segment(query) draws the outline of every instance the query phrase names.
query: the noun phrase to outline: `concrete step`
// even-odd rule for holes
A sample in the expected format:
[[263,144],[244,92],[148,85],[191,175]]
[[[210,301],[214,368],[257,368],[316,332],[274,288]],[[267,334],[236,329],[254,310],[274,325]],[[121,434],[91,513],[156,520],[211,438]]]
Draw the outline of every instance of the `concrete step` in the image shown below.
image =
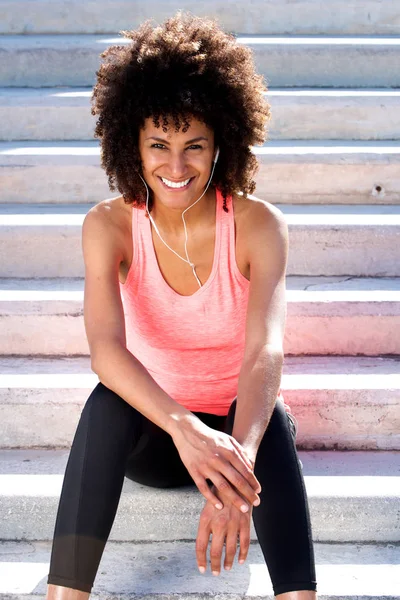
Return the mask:
[[[140,600],[159,599],[168,600],[182,600],[186,598],[217,598],[221,600],[257,600],[262,597],[266,600],[274,600],[270,577],[258,542],[251,544],[246,562],[240,566],[237,551],[231,572],[223,569],[224,553],[221,562],[221,573],[217,578],[211,574],[209,559],[210,544],[207,551],[208,565],[205,575],[199,573],[197,566],[194,541],[158,542],[148,544],[107,541],[92,591],[92,596],[102,600],[108,600],[111,596],[116,600],[126,600],[130,598]],[[314,543],[318,597],[322,600],[398,600],[400,596],[400,548],[392,544],[326,544]],[[51,542],[24,542],[2,541],[0,545],[0,600],[23,600],[41,598],[46,594],[50,560]]]
[[114,0],[112,4],[104,0],[82,4],[79,0],[69,0],[67,9],[64,0],[35,0],[34,4],[28,0],[1,0],[2,16],[0,24],[0,33],[13,34],[83,33],[87,34],[98,33],[111,34],[127,28],[136,29],[145,19],[155,19],[159,23],[173,15],[180,8],[187,10],[199,16],[209,16],[218,18],[222,26],[229,31],[239,31],[243,33],[282,34],[398,34],[400,18],[398,2],[380,0],[331,0],[321,9],[320,0],[280,0],[279,4],[271,0],[252,0],[251,5],[233,0],[204,0],[200,3],[196,0],[172,1],[148,0],[143,3],[134,4],[129,0]]
[[[290,243],[287,275],[379,277],[396,277],[400,275],[400,264],[397,246],[400,234],[400,205],[292,205],[275,203],[285,216],[289,227]],[[92,205],[86,204],[1,204],[0,209],[0,255],[8,257],[0,267],[0,277],[81,277],[85,274],[81,245],[81,230],[84,217]]]
[[[266,79],[268,87],[318,86],[323,87],[400,87],[400,36],[327,36],[323,35],[303,36],[280,36],[249,35],[238,37],[238,42],[253,49],[256,68]],[[120,35],[50,35],[0,35],[0,52],[7,58],[1,64],[0,79],[2,86],[32,87],[73,86],[94,86],[101,59],[100,55],[108,46],[130,44],[130,40]]]
[[[298,423],[297,443],[298,449],[309,450],[339,449],[344,450],[400,450],[400,357],[285,356],[281,386],[284,397]],[[99,382],[98,376],[91,371],[89,356],[69,357],[1,356],[0,361],[0,420],[3,424],[0,437],[0,448],[70,448],[83,407],[92,390]]]
[[[365,452],[299,452],[299,457],[303,464],[303,470],[310,508],[313,537],[316,542],[400,542],[400,452]],[[52,450],[0,450],[0,540],[51,540],[54,533],[55,519],[67,460],[70,451]],[[110,535],[110,540],[135,542],[195,540],[197,536],[198,517],[206,501],[194,485],[167,489],[149,487],[125,478],[117,513]],[[253,524],[250,539],[257,540]],[[151,519],[147,518],[151,506]]]
[[[288,140],[271,140],[261,147],[252,147],[260,166],[256,176],[258,196],[272,203],[297,204],[398,204],[400,189],[400,141],[354,141],[316,140],[310,141]],[[50,203],[75,204],[97,202],[103,198],[119,196],[118,191],[111,194],[105,173],[100,166],[100,147],[98,141],[64,141],[60,142],[26,141],[22,142],[0,142],[0,202],[5,203]]]
[[[343,89],[337,90],[292,88],[269,90],[266,96],[271,106],[271,119],[268,126],[268,140],[400,140],[400,123],[398,117],[400,106],[400,90],[370,89]],[[88,140],[92,141],[96,118],[90,114],[90,104],[91,88],[56,88],[0,88],[0,140],[5,141],[27,140],[29,141]]]
[[[296,355],[301,354],[378,355],[400,355],[400,338],[398,334],[400,323],[400,278],[308,277],[288,276],[286,280],[287,318],[284,345],[285,354]],[[83,298],[84,280],[79,278],[31,279],[0,278],[0,314],[2,321],[2,342],[0,354],[33,355],[76,355],[89,353],[83,321]],[[58,239],[54,248],[61,243]]]

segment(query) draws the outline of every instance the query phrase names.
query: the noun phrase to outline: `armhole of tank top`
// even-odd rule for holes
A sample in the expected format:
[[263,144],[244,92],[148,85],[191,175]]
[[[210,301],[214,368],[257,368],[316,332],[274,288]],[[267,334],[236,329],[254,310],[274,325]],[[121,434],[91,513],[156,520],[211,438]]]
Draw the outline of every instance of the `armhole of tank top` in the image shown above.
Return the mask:
[[230,235],[231,260],[233,272],[238,282],[242,287],[249,286],[250,282],[247,278],[243,276],[237,264],[236,257],[236,251],[235,228],[235,223],[233,203],[233,198],[231,195],[230,208],[232,213],[230,218],[231,220]]
[[138,231],[138,216],[137,211],[139,210],[132,206],[132,211],[131,230],[132,232],[131,239],[133,258],[124,283],[120,282],[123,288],[126,288],[129,284],[135,271],[139,256],[139,252]]

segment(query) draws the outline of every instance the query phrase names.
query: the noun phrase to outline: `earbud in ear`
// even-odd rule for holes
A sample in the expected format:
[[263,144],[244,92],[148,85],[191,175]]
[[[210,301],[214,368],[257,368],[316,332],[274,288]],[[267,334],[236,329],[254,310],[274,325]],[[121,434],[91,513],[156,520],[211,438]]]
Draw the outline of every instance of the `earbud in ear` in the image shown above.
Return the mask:
[[213,160],[214,164],[217,162],[219,155],[220,151],[218,147],[217,149],[214,160],[214,162]]

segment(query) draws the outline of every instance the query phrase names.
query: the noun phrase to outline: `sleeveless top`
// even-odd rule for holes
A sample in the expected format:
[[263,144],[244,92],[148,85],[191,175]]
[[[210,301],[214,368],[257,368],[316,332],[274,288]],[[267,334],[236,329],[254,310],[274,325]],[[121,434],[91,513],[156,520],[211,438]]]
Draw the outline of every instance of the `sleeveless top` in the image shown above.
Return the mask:
[[227,415],[231,404],[237,395],[238,379],[244,354],[246,314],[250,282],[242,275],[236,263],[234,218],[232,197],[227,198],[228,213],[224,212],[222,192],[216,189],[216,227],[213,265],[209,278],[194,294],[187,296],[180,295],[168,285],[159,268],[151,233],[151,222],[146,216],[146,208],[132,208],[132,230],[134,257],[125,282],[120,284],[121,299],[124,307],[127,349],[139,360],[162,389],[177,402],[193,412],[205,412],[217,415]]

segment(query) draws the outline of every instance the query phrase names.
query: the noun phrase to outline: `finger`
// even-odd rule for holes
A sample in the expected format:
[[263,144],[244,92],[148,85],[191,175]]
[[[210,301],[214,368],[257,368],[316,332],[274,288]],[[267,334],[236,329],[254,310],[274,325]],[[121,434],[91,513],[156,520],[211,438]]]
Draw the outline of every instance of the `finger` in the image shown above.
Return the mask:
[[261,486],[259,482],[254,473],[253,465],[246,455],[246,461],[244,462],[243,454],[245,454],[243,449],[240,445],[235,438],[231,438],[237,452],[229,457],[229,461],[245,478],[251,486],[256,492],[261,492]]
[[[223,503],[212,491],[208,485],[205,478],[198,474],[191,474],[192,478],[202,495],[218,509],[221,510],[223,507]],[[210,476],[210,478],[214,483],[214,481]]]
[[201,572],[205,572],[207,567],[207,549],[210,535],[211,531],[209,519],[202,516],[201,515],[198,530],[196,542],[196,558],[198,567]]
[[225,548],[225,557],[224,568],[229,571],[232,567],[235,556],[237,550],[237,546],[239,534],[239,523],[234,523],[236,524],[232,523],[228,528],[228,532],[226,537]]
[[[210,554],[211,570],[214,575],[219,575],[221,568],[221,561],[223,549],[224,542],[226,534],[227,526],[227,519],[226,514],[222,513],[215,518],[213,524],[212,535],[212,539],[210,549]],[[223,520],[219,519],[223,518]]]
[[219,496],[223,497],[225,503],[233,504],[237,509],[243,513],[249,512],[250,506],[246,499],[244,498],[233,488],[231,483],[218,471],[214,471],[214,472],[208,475],[208,476],[212,481],[217,490]]
[[[240,495],[252,505],[259,500],[259,496],[244,477],[229,463],[225,462],[221,466],[219,470],[221,475],[227,480],[229,484],[235,488]],[[225,488],[227,488],[225,484],[221,479],[220,484]],[[223,492],[217,484],[217,489]]]
[[240,540],[240,548],[238,560],[240,564],[244,563],[247,558],[248,553],[249,549],[250,539],[250,526],[249,522],[245,522],[244,519],[240,526],[239,536]]

